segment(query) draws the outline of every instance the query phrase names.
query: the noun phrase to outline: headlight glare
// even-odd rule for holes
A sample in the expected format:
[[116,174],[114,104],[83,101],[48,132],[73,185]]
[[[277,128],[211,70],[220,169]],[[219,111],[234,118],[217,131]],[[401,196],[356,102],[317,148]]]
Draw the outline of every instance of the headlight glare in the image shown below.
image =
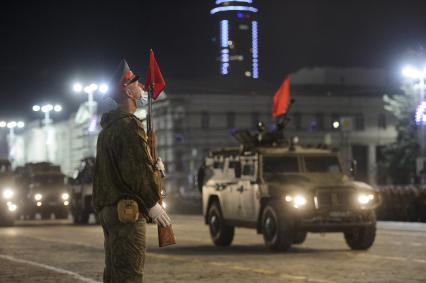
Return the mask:
[[34,195],[34,199],[37,201],[40,201],[42,199],[42,195],[38,193]]
[[63,193],[61,197],[62,197],[63,200],[68,200],[70,196],[69,195],[68,193]]
[[12,189],[8,188],[6,188],[3,192],[3,198],[7,200],[11,199],[14,195],[14,191]]
[[[358,197],[358,202],[363,205],[368,204],[370,201],[370,195],[364,194],[360,194]],[[374,199],[374,196],[373,197]]]
[[298,208],[305,206],[307,203],[307,198],[302,195],[286,195],[285,197],[285,201],[292,204],[293,207]]
[[11,212],[12,212],[16,211],[17,207],[15,204],[12,204],[8,206],[8,210]]
[[293,203],[294,203],[294,207],[297,208],[301,207],[306,205],[307,201],[305,197],[300,195],[296,195],[294,198]]

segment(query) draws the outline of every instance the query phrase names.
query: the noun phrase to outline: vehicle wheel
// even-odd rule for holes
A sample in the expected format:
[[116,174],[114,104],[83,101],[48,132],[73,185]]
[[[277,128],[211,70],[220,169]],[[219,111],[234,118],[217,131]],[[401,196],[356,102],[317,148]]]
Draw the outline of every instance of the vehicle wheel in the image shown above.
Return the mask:
[[55,218],[58,219],[67,219],[68,217],[68,211],[66,210],[60,210],[55,213]]
[[345,240],[348,246],[353,250],[365,250],[370,248],[373,244],[375,240],[376,232],[376,217],[374,211],[371,211],[367,217],[367,219],[373,222],[373,224],[369,226],[355,228],[344,233]]
[[14,220],[12,219],[1,219],[0,222],[0,227],[7,227],[14,226]]
[[83,210],[78,210],[73,213],[74,224],[88,224],[88,222],[90,214]]
[[291,243],[296,244],[301,244],[305,241],[307,236],[307,232],[303,231],[299,231],[294,233],[293,242]]
[[44,220],[50,220],[51,218],[51,214],[53,213],[49,212],[42,212],[41,215],[41,219]]
[[213,202],[210,206],[208,212],[208,221],[211,238],[216,246],[228,246],[232,243],[234,235],[234,227],[226,224],[221,212],[219,202]]
[[264,240],[265,244],[270,250],[277,251],[285,251],[289,249],[293,241],[293,229],[290,221],[280,213],[282,211],[278,207],[278,205],[267,204],[263,211],[261,220],[262,230]]

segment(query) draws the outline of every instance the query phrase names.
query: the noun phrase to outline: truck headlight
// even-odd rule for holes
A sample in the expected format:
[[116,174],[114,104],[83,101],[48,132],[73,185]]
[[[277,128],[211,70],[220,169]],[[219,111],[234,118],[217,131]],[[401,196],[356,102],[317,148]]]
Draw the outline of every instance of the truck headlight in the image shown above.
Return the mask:
[[307,198],[302,195],[293,195],[295,196],[290,195],[286,195],[285,197],[285,201],[288,202],[292,203],[294,208],[300,208],[306,205],[307,203]]
[[41,194],[38,193],[34,195],[34,198],[36,201],[40,201],[42,198],[42,194]]
[[6,188],[5,190],[4,188],[3,194],[3,198],[6,200],[10,200],[14,195],[14,191],[12,189],[8,188]]
[[63,193],[61,196],[63,200],[68,200],[70,196],[69,195],[68,193]]
[[371,201],[375,199],[374,194],[359,194],[358,197],[358,201],[361,205],[365,205],[369,203]]
[[8,210],[11,212],[13,212],[17,210],[17,206],[16,205],[12,203],[13,204],[8,205]]

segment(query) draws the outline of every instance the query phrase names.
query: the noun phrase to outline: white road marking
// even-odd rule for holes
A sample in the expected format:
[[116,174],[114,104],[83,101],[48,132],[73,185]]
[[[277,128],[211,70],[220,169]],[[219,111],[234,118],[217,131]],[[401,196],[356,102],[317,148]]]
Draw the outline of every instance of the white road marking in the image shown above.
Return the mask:
[[25,264],[49,270],[54,272],[63,274],[68,275],[82,282],[93,283],[101,283],[100,281],[96,281],[90,278],[84,277],[77,273],[63,269],[48,265],[39,263],[37,262],[20,259],[11,256],[5,255],[0,254],[0,258],[3,259],[8,260],[13,262]]

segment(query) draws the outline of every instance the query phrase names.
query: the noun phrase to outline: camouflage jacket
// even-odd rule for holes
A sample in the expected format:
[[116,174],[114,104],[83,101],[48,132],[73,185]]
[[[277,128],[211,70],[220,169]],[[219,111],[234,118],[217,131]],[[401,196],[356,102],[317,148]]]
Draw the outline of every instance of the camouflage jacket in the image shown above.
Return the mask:
[[102,129],[98,137],[93,187],[93,203],[94,207],[97,212],[105,206],[114,205],[121,199],[129,197],[138,201],[142,213],[147,217],[147,209],[152,207],[160,200],[160,192],[162,188],[162,181],[159,171],[154,170],[154,163],[149,152],[146,133],[140,120],[132,114],[124,112],[120,110],[114,110],[103,115],[101,121]]

